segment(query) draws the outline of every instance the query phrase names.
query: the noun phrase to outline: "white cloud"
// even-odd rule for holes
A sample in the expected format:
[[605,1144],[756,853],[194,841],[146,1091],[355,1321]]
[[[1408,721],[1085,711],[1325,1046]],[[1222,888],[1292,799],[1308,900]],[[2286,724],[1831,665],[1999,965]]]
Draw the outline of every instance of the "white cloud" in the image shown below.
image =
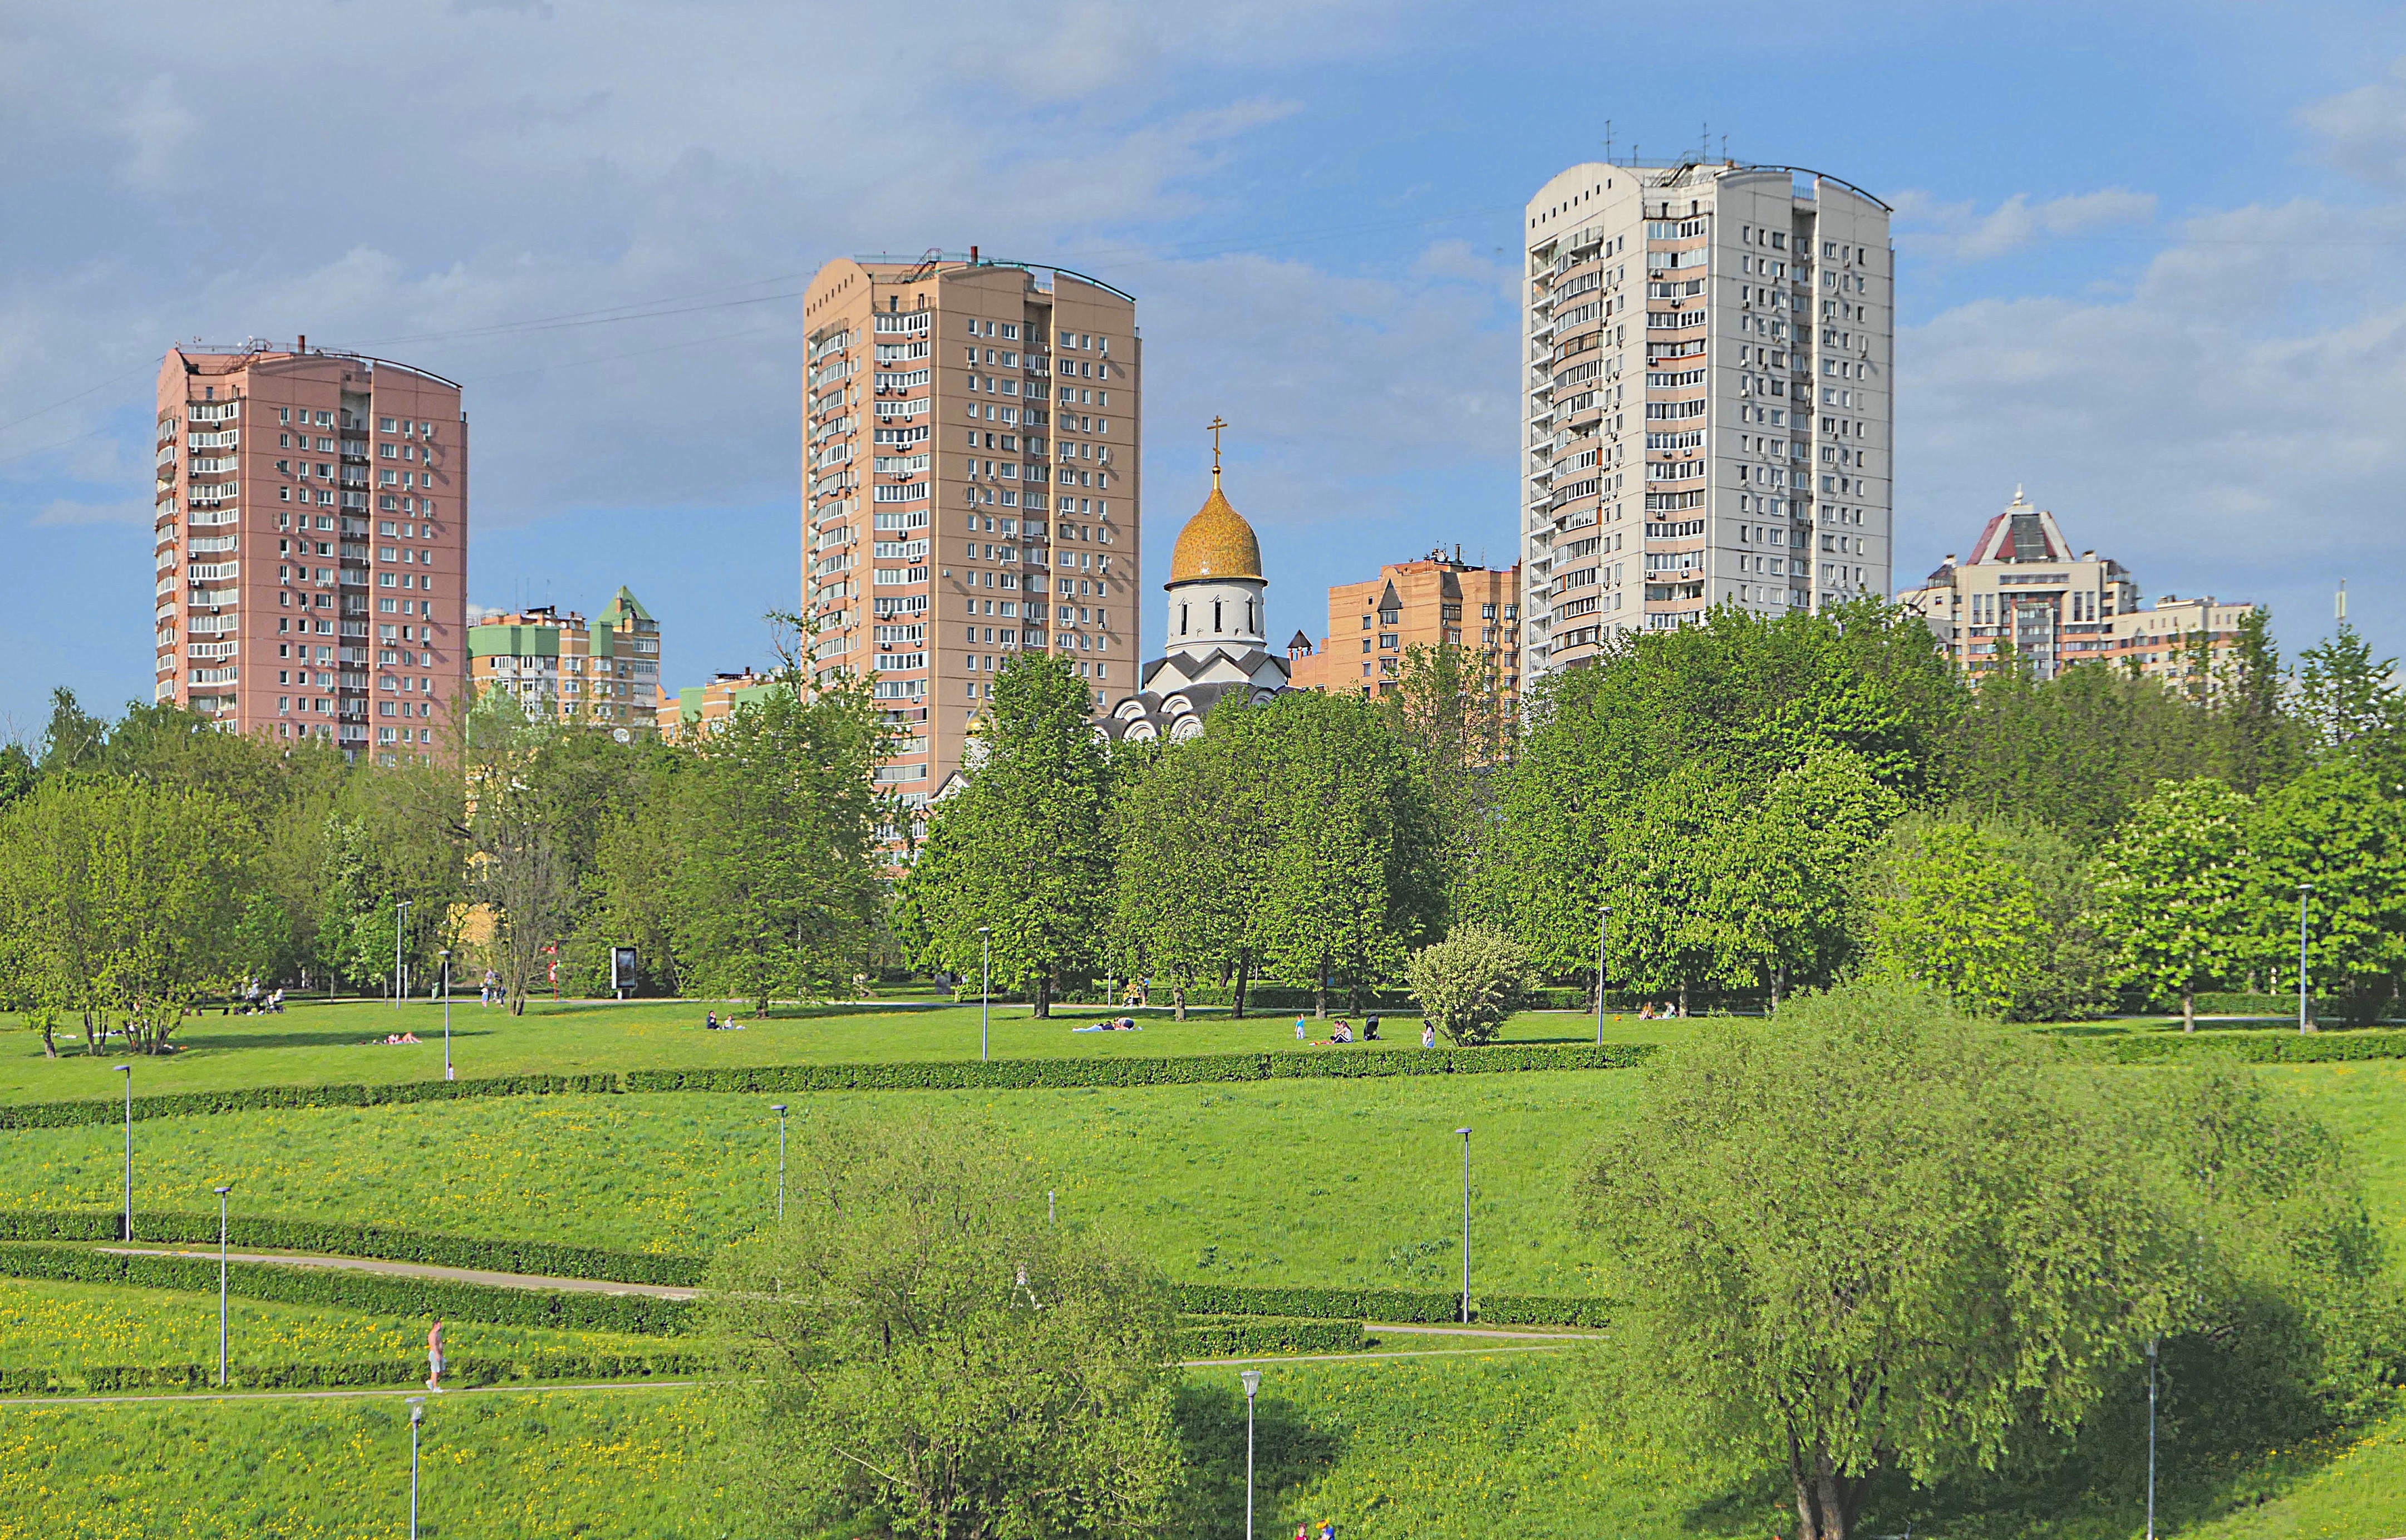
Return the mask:
[[1961,261],[1980,261],[2003,256],[2040,239],[2080,235],[2118,225],[2149,223],[2154,219],[2158,201],[2153,194],[2115,188],[2032,203],[2028,194],[2017,193],[1984,214],[1972,203],[1946,203],[1918,190],[1900,193],[1894,203],[1900,233],[1926,236],[1925,246]]
[[120,169],[126,180],[142,189],[163,191],[172,190],[182,161],[181,151],[199,125],[195,116],[180,103],[173,77],[163,74],[152,77],[128,104],[120,118],[119,132],[130,147],[128,157]]
[[2298,114],[2300,124],[2322,137],[2318,159],[2373,185],[2392,190],[2406,190],[2406,60],[2395,61],[2384,79],[2311,104]]

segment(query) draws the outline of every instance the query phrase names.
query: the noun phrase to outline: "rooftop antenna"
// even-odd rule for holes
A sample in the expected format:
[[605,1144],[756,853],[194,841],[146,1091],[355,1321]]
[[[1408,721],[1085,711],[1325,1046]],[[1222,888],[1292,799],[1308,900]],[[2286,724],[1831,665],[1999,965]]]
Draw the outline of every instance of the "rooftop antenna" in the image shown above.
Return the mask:
[[1607,120],[1605,126],[1605,136],[1606,159],[1608,164],[1612,162],[1613,148],[1613,120]]
[[1722,159],[1725,163],[1729,162],[1728,144],[1728,136],[1725,133],[1721,137],[1721,148]]

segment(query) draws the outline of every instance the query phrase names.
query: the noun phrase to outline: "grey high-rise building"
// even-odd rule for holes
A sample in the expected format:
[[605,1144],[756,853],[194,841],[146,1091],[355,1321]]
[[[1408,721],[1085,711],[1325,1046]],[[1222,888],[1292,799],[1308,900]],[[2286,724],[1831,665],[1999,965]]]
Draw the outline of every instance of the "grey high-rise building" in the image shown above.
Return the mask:
[[1723,602],[1772,615],[1891,588],[1894,273],[1888,205],[1845,181],[1793,167],[1689,162],[1664,165],[1582,163],[1551,178],[1526,208],[1522,639],[1529,675],[1580,665],[1618,630],[1690,625]]

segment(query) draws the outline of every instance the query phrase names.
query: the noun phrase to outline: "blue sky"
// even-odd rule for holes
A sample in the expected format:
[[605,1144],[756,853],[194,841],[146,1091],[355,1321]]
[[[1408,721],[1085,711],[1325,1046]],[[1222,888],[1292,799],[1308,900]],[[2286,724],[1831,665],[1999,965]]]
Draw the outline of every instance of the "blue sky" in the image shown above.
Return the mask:
[[2291,652],[2328,630],[2331,590],[2351,578],[2355,620],[2387,651],[2406,651],[2394,572],[2405,549],[2406,14],[2374,6],[1720,6],[1706,26],[1653,8],[1291,3],[853,7],[755,4],[124,4],[12,7],[0,21],[0,520],[18,559],[0,577],[0,735],[38,733],[53,684],[109,706],[149,689],[149,393],[171,340],[312,337],[461,378],[473,428],[471,602],[600,607],[623,581],[662,619],[672,684],[767,658],[762,613],[797,602],[799,288],[831,255],[944,246],[1075,266],[1136,292],[1146,342],[1146,569],[1157,586],[1178,525],[1202,497],[1210,416],[1232,422],[1229,493],[1264,535],[1275,631],[1323,628],[1325,587],[1442,544],[1506,562],[1514,545],[1513,249],[1522,201],[1552,173],[1614,145],[1653,157],[1726,134],[1734,157],[1829,170],[1899,207],[1898,580],[1960,548],[2017,484],[2156,593],[2267,600]]

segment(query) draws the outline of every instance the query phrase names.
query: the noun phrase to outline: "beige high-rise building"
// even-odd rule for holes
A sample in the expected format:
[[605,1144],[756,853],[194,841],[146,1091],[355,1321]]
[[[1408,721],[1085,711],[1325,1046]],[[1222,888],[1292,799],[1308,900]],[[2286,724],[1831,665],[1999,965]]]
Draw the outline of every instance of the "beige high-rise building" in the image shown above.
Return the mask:
[[987,699],[996,670],[1015,650],[1051,651],[1072,658],[1097,707],[1138,685],[1141,360],[1132,297],[1102,282],[1060,269],[980,258],[974,247],[967,256],[841,259],[825,265],[807,289],[804,402],[804,605],[817,632],[810,661],[815,679],[846,668],[867,678],[905,737],[902,749],[876,771],[880,786],[921,805],[957,766],[969,727]]
[[498,689],[515,699],[530,718],[578,722],[629,738],[654,734],[658,723],[660,634],[658,623],[624,585],[589,626],[581,614],[549,605],[482,617],[465,632],[472,681],[478,693]]
[[1770,616],[1890,588],[1893,265],[1888,205],[1835,177],[1790,167],[1686,162],[1667,164],[1582,163],[1550,179],[1526,207],[1523,602],[1527,674],[1582,665],[1615,631],[1695,624],[1711,606],[1729,602]]
[[1398,689],[1404,658],[1413,647],[1453,646],[1490,658],[1507,714],[1515,710],[1520,685],[1519,572],[1486,568],[1463,560],[1459,545],[1450,560],[1440,547],[1422,558],[1383,565],[1377,578],[1329,587],[1327,629],[1316,649],[1301,632],[1289,643],[1293,686],[1384,696]]
[[467,677],[464,629],[468,448],[459,385],[421,370],[361,355],[309,349],[304,337],[290,351],[253,343],[241,349],[169,349],[157,383],[155,696],[212,715],[222,729],[287,739],[312,737],[388,761],[432,755]]

